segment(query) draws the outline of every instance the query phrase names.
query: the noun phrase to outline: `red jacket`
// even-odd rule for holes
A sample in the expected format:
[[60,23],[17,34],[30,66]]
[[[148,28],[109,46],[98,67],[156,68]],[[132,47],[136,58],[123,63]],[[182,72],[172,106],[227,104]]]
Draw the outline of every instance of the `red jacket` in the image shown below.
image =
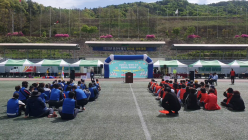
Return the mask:
[[180,89],[180,100],[183,100],[183,97],[186,91],[186,89]]
[[212,93],[210,93],[206,98],[204,101],[205,105],[205,109],[208,110],[217,110],[221,109],[217,103],[217,96]]
[[227,93],[227,100],[226,104],[228,105],[233,96],[233,94],[231,93]]
[[235,76],[235,71],[231,71],[230,74],[231,76]]

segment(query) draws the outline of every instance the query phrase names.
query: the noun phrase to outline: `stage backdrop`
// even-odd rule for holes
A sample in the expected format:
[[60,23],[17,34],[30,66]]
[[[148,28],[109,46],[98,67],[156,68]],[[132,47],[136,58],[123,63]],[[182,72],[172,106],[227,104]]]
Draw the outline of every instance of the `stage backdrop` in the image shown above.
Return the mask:
[[132,72],[134,74],[134,78],[147,78],[148,66],[147,62],[146,62],[142,60],[113,60],[109,65],[109,74],[111,78],[113,78],[124,77],[126,72]]

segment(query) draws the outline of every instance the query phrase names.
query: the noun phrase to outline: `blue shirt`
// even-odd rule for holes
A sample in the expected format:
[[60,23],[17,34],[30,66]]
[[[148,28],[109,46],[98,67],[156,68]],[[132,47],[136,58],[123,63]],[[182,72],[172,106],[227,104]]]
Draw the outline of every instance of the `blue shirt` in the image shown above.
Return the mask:
[[217,80],[218,80],[218,75],[216,73],[215,77],[214,75],[212,79]]
[[7,102],[7,113],[8,117],[16,117],[18,115],[19,109],[19,105],[18,101],[19,103],[18,99],[12,98]]
[[65,91],[64,93],[67,99],[68,97],[69,99],[69,92],[71,91]]
[[22,87],[19,92],[20,93],[19,96],[19,100],[26,100],[29,96],[30,92],[24,87]]
[[59,101],[60,100],[61,92],[59,89],[54,89],[51,91],[50,100],[55,101]]
[[77,101],[80,100],[88,98],[87,97],[85,93],[82,89],[77,89],[75,90],[76,94],[76,99]]
[[66,98],[63,103],[62,109],[62,113],[69,114],[74,114],[74,110],[76,101],[75,100],[70,98]]

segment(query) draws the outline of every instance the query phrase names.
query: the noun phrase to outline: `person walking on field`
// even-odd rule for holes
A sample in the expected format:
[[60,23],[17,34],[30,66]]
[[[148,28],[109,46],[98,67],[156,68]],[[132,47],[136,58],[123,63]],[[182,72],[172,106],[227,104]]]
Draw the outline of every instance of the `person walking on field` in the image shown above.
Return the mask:
[[234,70],[232,69],[230,73],[231,79],[231,84],[234,85],[234,81],[235,77],[236,74]]

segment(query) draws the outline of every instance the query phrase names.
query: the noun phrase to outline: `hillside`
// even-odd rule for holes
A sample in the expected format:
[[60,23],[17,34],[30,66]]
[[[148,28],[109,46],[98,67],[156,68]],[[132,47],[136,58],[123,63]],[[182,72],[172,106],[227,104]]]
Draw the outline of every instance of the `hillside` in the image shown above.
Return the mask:
[[[82,44],[86,40],[106,40],[99,37],[103,35],[110,34],[114,37],[110,40],[138,40],[145,41],[146,35],[153,34],[157,37],[152,40],[165,40],[168,45],[175,43],[234,43],[238,44],[247,43],[246,39],[237,39],[233,37],[236,35],[247,34],[248,30],[247,15],[248,1],[236,1],[220,2],[215,4],[203,5],[199,5],[190,3],[185,0],[164,0],[153,3],[135,2],[137,3],[127,3],[119,5],[113,5],[105,7],[101,7],[92,9],[61,9],[43,6],[30,0],[19,2],[19,0],[15,0],[11,1],[7,0],[1,0],[0,3],[0,35],[5,36],[13,31],[17,32],[21,32],[33,42],[46,42],[50,32],[50,27],[52,37],[56,34],[70,34],[70,41],[77,40]],[[169,57],[173,57],[175,55],[167,47],[161,49],[159,54],[163,54]],[[78,57],[90,55],[90,48],[78,55]],[[194,39],[188,39],[187,36],[192,34],[198,35],[202,38]],[[104,52],[92,52],[97,56],[108,55]],[[174,14],[177,8],[179,12],[178,16]],[[157,52],[150,55],[157,56]],[[42,40],[35,37],[44,37]]]

